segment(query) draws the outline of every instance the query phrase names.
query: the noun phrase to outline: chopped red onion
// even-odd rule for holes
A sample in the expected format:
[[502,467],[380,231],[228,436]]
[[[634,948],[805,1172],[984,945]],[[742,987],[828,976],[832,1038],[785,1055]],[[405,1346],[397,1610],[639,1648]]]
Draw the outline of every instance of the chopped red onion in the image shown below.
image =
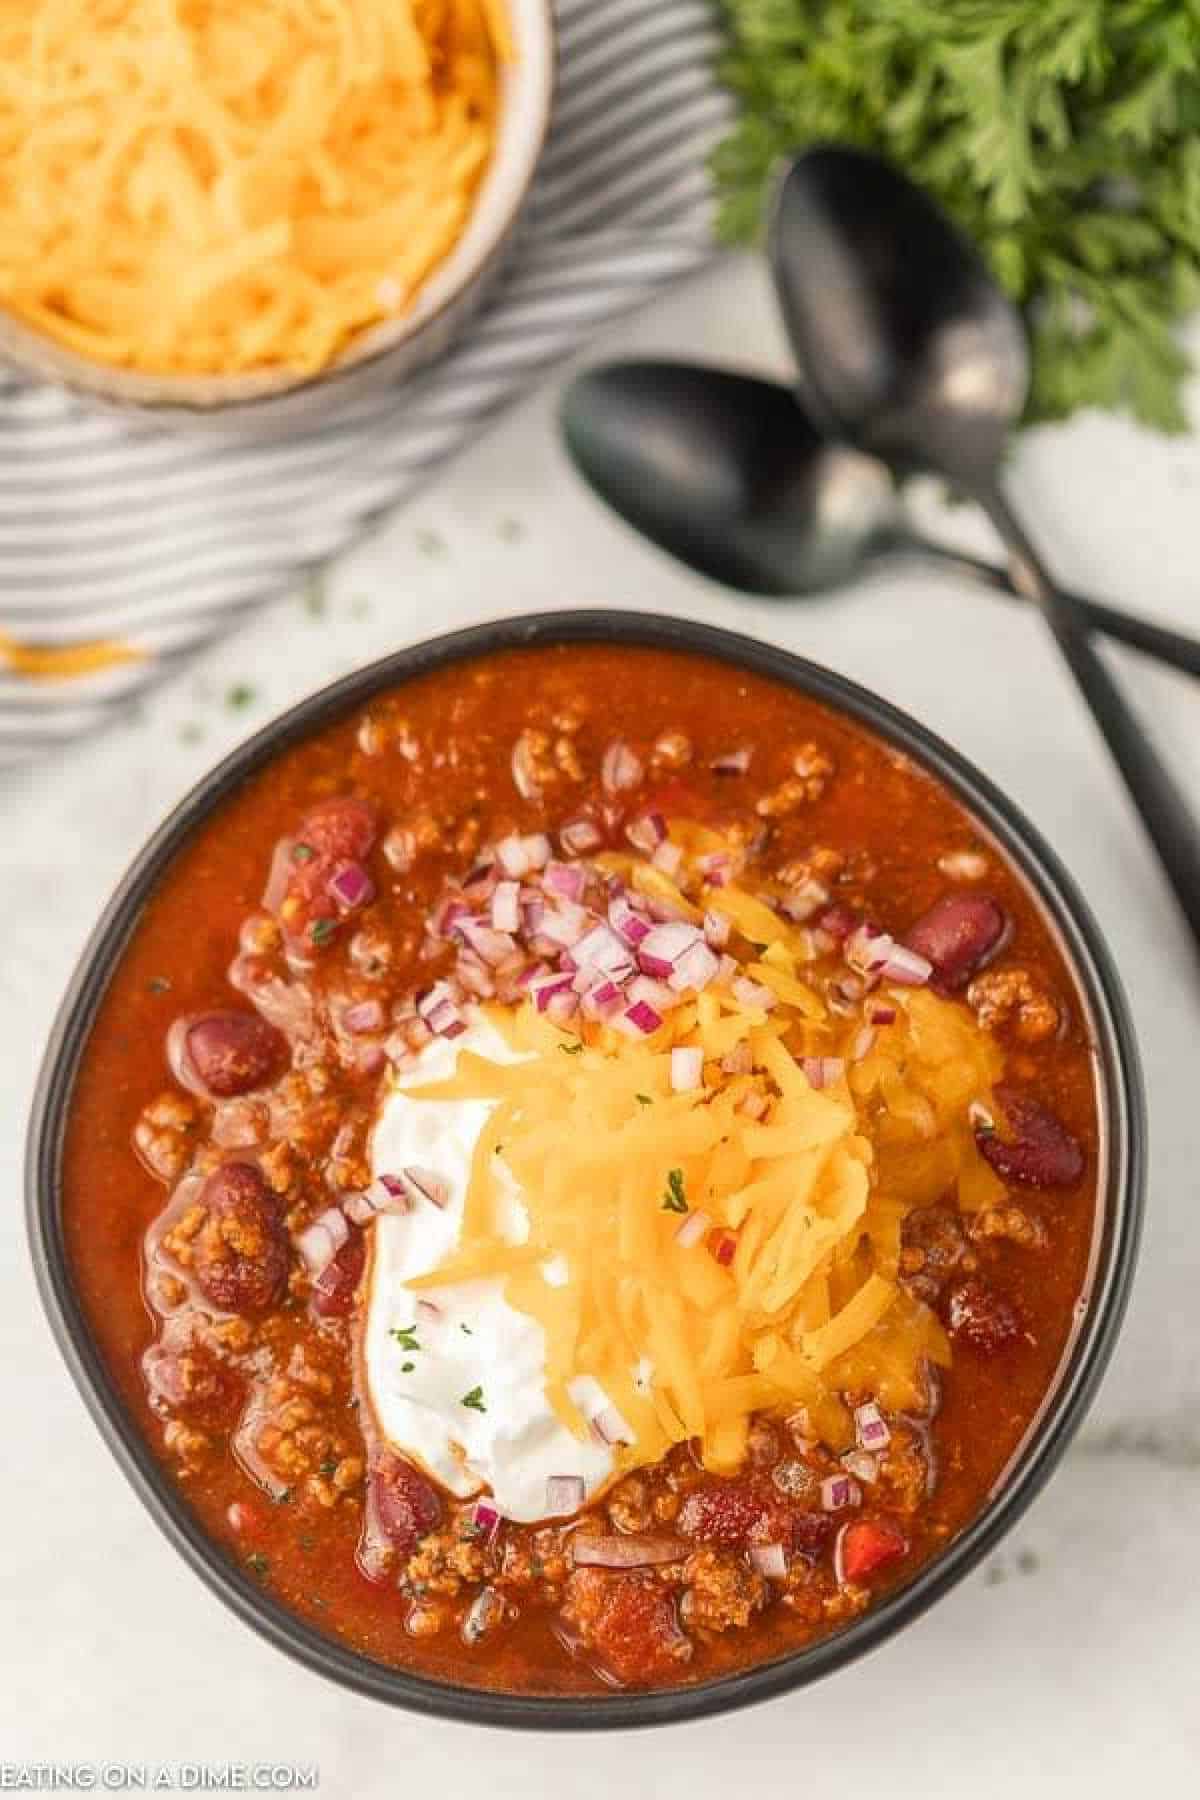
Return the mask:
[[927,958],[901,944],[893,944],[879,971],[883,979],[904,986],[922,986],[928,982],[933,972],[933,965]]
[[543,875],[543,883],[546,890],[564,899],[577,903],[583,900],[587,882],[587,871],[580,865],[551,860],[547,863]]
[[712,983],[719,973],[721,964],[718,955],[701,939],[696,942],[678,958],[669,980],[672,988],[678,991],[689,989],[700,991]]
[[449,1040],[462,1035],[467,1029],[466,1022],[456,1006],[449,1002],[442,1002],[432,1011],[425,1015],[427,1024],[434,1033]]
[[751,763],[753,752],[752,747],[742,746],[731,751],[723,753],[712,760],[709,765],[711,772],[720,775],[740,775],[747,771]]
[[738,1111],[756,1120],[761,1120],[765,1115],[770,1105],[765,1095],[753,1089],[743,1095],[738,1104]]
[[333,1259],[350,1236],[350,1227],[340,1207],[330,1207],[296,1237],[296,1247],[312,1278],[316,1279]]
[[485,1497],[476,1502],[472,1515],[472,1524],[476,1533],[489,1543],[500,1527],[502,1515],[493,1502]]
[[634,909],[627,895],[619,892],[610,902],[608,909],[608,921],[613,930],[631,947],[637,947],[653,929],[649,921]]
[[607,973],[617,980],[624,980],[634,973],[633,963],[629,948],[607,924],[598,924],[573,946],[572,953],[578,968],[589,968]]
[[586,1497],[586,1483],[580,1476],[548,1476],[546,1484],[545,1517],[570,1517],[584,1505]]
[[496,932],[514,935],[521,929],[520,885],[515,879],[507,879],[496,884],[491,897],[491,923]]
[[721,1059],[721,1068],[724,1073],[733,1075],[750,1074],[753,1069],[753,1054],[748,1040],[742,1040]]
[[730,884],[734,873],[733,858],[729,852],[710,852],[696,858],[696,868],[709,887],[720,888]]
[[382,1004],[378,999],[373,998],[353,1004],[342,1013],[342,1024],[345,1030],[353,1035],[363,1035],[382,1030],[385,1023],[385,1016]]
[[696,1210],[689,1213],[676,1230],[674,1240],[682,1249],[689,1249],[698,1246],[704,1239],[712,1223],[708,1215],[702,1210]]
[[822,1481],[820,1489],[821,1505],[826,1512],[834,1512],[859,1504],[861,1500],[861,1491],[855,1481],[849,1475],[832,1475]]
[[545,1008],[546,1017],[553,1023],[560,1026],[565,1026],[573,1019],[580,1006],[580,997],[571,989],[552,994],[549,999]]
[[894,1023],[897,1017],[897,1012],[894,1007],[879,1005],[873,1005],[868,1011],[867,1017],[871,1024],[880,1026]]
[[874,1046],[877,1034],[874,1026],[866,1025],[857,1034],[850,1049],[850,1060],[854,1062],[860,1061],[866,1057]]
[[415,1309],[415,1316],[417,1325],[430,1329],[435,1328],[441,1324],[442,1318],[442,1311],[436,1304],[423,1298],[417,1301]]
[[576,1533],[571,1541],[572,1559],[576,1565],[623,1569],[682,1562],[689,1553],[689,1546],[679,1540],[638,1534],[595,1536]]
[[859,1449],[847,1451],[842,1458],[842,1464],[849,1475],[868,1485],[873,1485],[878,1479],[878,1464],[876,1456],[864,1450]]
[[624,991],[627,1001],[631,1004],[641,1001],[646,1003],[660,1013],[665,1014],[679,1005],[679,998],[670,987],[646,975],[638,975],[628,983]]
[[976,1131],[991,1131],[995,1129],[995,1118],[988,1108],[978,1101],[972,1101],[968,1107],[967,1112],[968,1121]]
[[819,1091],[841,1078],[844,1073],[844,1060],[839,1058],[828,1058],[808,1057],[801,1060],[801,1067],[811,1087]]
[[672,1048],[670,1058],[670,1076],[672,1089],[676,1092],[694,1091],[702,1086],[703,1072],[703,1050],[698,1047],[677,1047]]
[[768,1579],[785,1580],[788,1572],[788,1566],[785,1548],[780,1542],[763,1545],[753,1545],[749,1551],[749,1560],[758,1573]]
[[627,1023],[635,1034],[647,1036],[651,1035],[660,1028],[663,1022],[662,1018],[647,1002],[637,1001],[621,1015],[621,1023]]
[[529,873],[533,866],[526,847],[526,841],[514,834],[501,839],[496,846],[496,856],[504,875],[512,879],[519,879]]
[[637,946],[637,960],[642,970],[649,975],[666,980],[670,978],[679,959],[696,944],[703,945],[703,935],[696,926],[684,921],[678,921],[655,926]]
[[732,932],[732,923],[728,916],[710,909],[704,913],[703,928],[705,938],[709,945],[719,951],[724,949],[728,943]]
[[719,1266],[726,1267],[732,1264],[736,1253],[738,1239],[732,1231],[723,1231],[714,1238],[709,1247]]
[[619,1443],[632,1444],[635,1440],[635,1434],[616,1407],[610,1404],[593,1416],[590,1422],[593,1433],[600,1441],[610,1445]]
[[887,1448],[891,1441],[891,1432],[877,1404],[873,1402],[868,1402],[856,1407],[854,1415],[856,1438],[859,1448],[873,1453]]
[[350,862],[341,866],[327,883],[327,891],[342,910],[351,911],[369,903],[375,896],[375,888],[370,876],[360,863]]
[[457,959],[455,972],[460,983],[467,992],[481,999],[491,998],[495,993],[495,985],[488,967],[472,952],[464,950]]
[[426,992],[417,998],[416,1005],[418,1014],[427,1021],[431,1013],[444,1004],[456,1005],[457,996],[446,981],[438,981]]
[[540,935],[563,947],[572,948],[587,935],[593,916],[582,906],[570,900],[560,899],[554,907],[545,910],[539,926]]
[[630,791],[640,785],[643,775],[643,767],[640,757],[625,743],[618,740],[609,745],[603,756],[601,768],[601,781],[606,792],[613,794]]
[[672,880],[677,876],[683,861],[683,849],[678,845],[665,840],[656,847],[651,858],[652,866]]
[[662,813],[650,812],[637,817],[627,824],[625,834],[630,844],[649,857],[667,839],[667,825]]
[[408,1195],[399,1178],[384,1175],[376,1178],[364,1192],[349,1195],[343,1202],[343,1210],[354,1223],[364,1226],[382,1213],[405,1213],[409,1206]]
[[568,822],[559,828],[559,839],[563,849],[570,855],[585,855],[601,846],[603,842],[603,834],[595,823],[589,819],[580,818]]
[[457,921],[454,928],[455,934],[467,942],[478,957],[489,966],[495,967],[504,962],[516,948],[514,939],[507,932],[495,930],[476,919],[468,917]]
[[525,836],[520,840],[530,869],[539,871],[545,868],[551,859],[553,851],[550,839],[543,833],[533,833]]
[[365,1226],[372,1222],[376,1215],[376,1209],[366,1193],[349,1194],[343,1201],[343,1211],[350,1220],[360,1226]]
[[275,846],[266,884],[260,902],[265,911],[273,914],[277,912],[287,893],[291,872],[295,866],[292,855],[295,845],[295,840],[283,837]]
[[777,1005],[777,997],[771,989],[749,977],[739,976],[732,981],[732,991],[741,1006],[769,1011]]
[[410,1165],[402,1170],[399,1178],[403,1186],[406,1197],[414,1203],[424,1200],[443,1210],[450,1202],[450,1185],[437,1172]]
[[573,978],[570,973],[557,972],[547,976],[540,976],[530,984],[529,991],[539,1013],[546,1014],[555,995],[572,994]]

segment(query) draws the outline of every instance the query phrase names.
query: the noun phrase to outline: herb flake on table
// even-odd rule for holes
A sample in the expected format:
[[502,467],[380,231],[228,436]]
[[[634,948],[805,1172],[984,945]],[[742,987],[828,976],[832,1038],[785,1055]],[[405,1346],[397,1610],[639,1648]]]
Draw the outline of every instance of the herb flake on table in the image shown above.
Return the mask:
[[678,1214],[685,1214],[690,1210],[685,1191],[682,1169],[674,1168],[669,1171],[666,1188],[662,1201],[662,1210]]
[[481,1386],[476,1386],[462,1397],[461,1404],[464,1407],[484,1414],[487,1410]]

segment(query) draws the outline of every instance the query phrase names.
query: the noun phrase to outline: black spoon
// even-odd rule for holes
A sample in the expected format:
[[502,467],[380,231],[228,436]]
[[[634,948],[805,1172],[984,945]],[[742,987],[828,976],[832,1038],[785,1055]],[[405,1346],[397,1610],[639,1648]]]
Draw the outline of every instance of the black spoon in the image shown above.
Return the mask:
[[[819,592],[853,579],[869,560],[904,551],[924,554],[981,578],[996,591],[1020,598],[1008,570],[918,535],[905,520],[890,474],[880,460],[820,437],[792,394],[780,385],[725,370],[669,360],[614,362],[585,372],[569,386],[561,408],[565,440],[577,468],[602,499],[644,536],[703,575],[752,594],[780,597]],[[1075,600],[1089,626],[1200,677],[1200,640],[1081,597]]]
[[815,423],[825,433],[892,461],[939,472],[984,507],[1010,550],[1015,584],[1037,602],[1116,760],[1200,946],[1200,830],[1185,795],[1161,759],[1096,650],[1078,608],[1059,590],[1005,497],[999,475],[1010,435],[1024,408],[1030,373],[1023,321],[976,253],[926,195],[890,165],[864,152],[831,146],[808,151],[788,165],[776,191],[769,231],[769,257],[798,369],[799,391]]

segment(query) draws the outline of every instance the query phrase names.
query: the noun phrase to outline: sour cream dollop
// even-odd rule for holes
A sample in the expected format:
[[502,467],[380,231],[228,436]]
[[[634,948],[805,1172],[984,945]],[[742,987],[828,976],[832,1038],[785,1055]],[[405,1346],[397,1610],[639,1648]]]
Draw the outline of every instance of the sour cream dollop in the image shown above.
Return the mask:
[[[561,1422],[545,1395],[545,1336],[538,1322],[508,1306],[500,1279],[477,1280],[412,1291],[404,1283],[437,1268],[457,1246],[473,1153],[493,1106],[488,1101],[414,1099],[407,1090],[449,1078],[462,1048],[501,1064],[517,1057],[487,1019],[477,1015],[466,1033],[454,1040],[435,1039],[422,1054],[418,1066],[394,1083],[380,1109],[372,1136],[372,1164],[376,1175],[414,1166],[438,1173],[450,1192],[445,1208],[421,1201],[409,1213],[381,1215],[373,1226],[362,1361],[369,1400],[380,1432],[398,1452],[418,1462],[451,1492],[463,1499],[489,1488],[502,1515],[522,1522],[546,1517],[546,1483],[551,1476],[579,1476],[589,1497],[611,1478],[613,1454],[603,1442],[578,1438]],[[517,1243],[528,1237],[528,1219],[519,1191],[501,1160],[499,1179],[511,1197],[503,1234]],[[608,1405],[604,1391],[593,1378],[581,1374],[567,1390],[585,1418],[593,1418]],[[562,1280],[562,1269],[551,1260],[541,1271],[550,1284]],[[417,1312],[422,1298],[438,1310]]]

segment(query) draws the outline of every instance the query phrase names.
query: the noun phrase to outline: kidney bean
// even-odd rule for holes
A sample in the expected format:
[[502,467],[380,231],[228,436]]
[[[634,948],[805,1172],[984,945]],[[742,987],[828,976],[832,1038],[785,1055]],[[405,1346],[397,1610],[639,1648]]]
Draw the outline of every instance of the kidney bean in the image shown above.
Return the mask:
[[373,1520],[394,1549],[405,1557],[409,1556],[423,1537],[441,1521],[443,1504],[433,1485],[415,1466],[404,1459],[387,1453],[377,1462],[370,1475],[369,1504]]
[[976,1127],[976,1142],[982,1156],[1002,1179],[1033,1187],[1067,1187],[1078,1181],[1086,1164],[1082,1148],[1056,1117],[1035,1100],[1004,1085],[995,1091],[1012,1134],[1006,1137],[994,1130]]
[[1007,1348],[1021,1336],[1021,1325],[1014,1307],[979,1278],[971,1278],[956,1287],[949,1294],[946,1309],[947,1327],[952,1337],[963,1341],[981,1354],[991,1355]]
[[207,1178],[197,1201],[207,1216],[192,1242],[194,1276],[204,1295],[220,1310],[239,1313],[268,1311],[282,1296],[288,1271],[288,1247],[278,1205],[259,1170],[251,1164],[233,1162],[222,1165]]
[[344,1316],[351,1311],[365,1265],[366,1247],[365,1235],[361,1231],[355,1230],[313,1283],[311,1299],[313,1310],[322,1317]]
[[790,1541],[792,1532],[792,1511],[777,1488],[756,1477],[752,1478],[713,1479],[688,1494],[678,1514],[678,1529],[685,1537],[727,1548],[741,1548],[752,1542]]
[[907,947],[927,959],[933,966],[933,985],[948,993],[963,987],[972,975],[998,954],[1011,935],[1010,919],[996,900],[984,894],[956,892],[940,899],[912,925],[902,940]]
[[241,1095],[264,1084],[282,1066],[287,1049],[282,1035],[256,1013],[221,1010],[198,1016],[186,1029],[186,1054],[202,1087],[222,1099]]

